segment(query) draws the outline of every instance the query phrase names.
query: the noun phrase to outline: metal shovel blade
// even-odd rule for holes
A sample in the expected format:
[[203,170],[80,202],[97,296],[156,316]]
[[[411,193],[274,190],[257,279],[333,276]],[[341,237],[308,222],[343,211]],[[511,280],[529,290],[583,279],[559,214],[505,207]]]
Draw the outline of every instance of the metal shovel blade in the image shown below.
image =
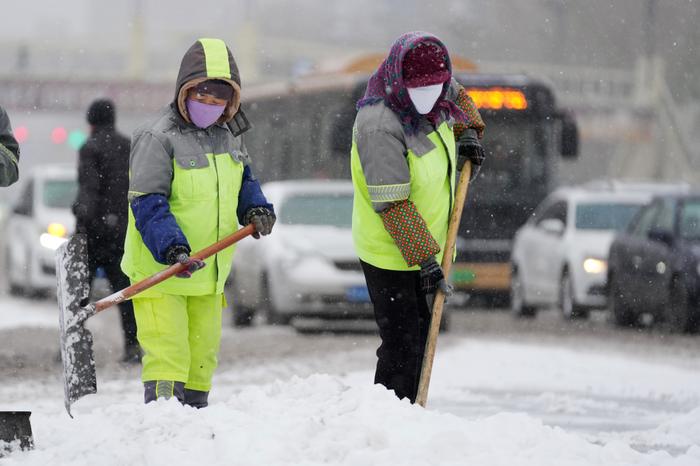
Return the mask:
[[32,412],[24,411],[10,411],[8,412],[0,412],[0,457],[11,449],[10,444],[19,440],[19,446],[21,450],[33,449],[33,439],[30,421],[29,418]]
[[76,234],[70,240],[59,247],[56,254],[57,293],[59,309],[60,337],[61,354],[64,376],[64,400],[67,413],[72,416],[70,410],[71,404],[83,396],[97,392],[95,365],[93,351],[93,338],[91,333],[85,326],[85,320],[94,314],[94,306],[86,305],[89,294],[89,275],[86,236],[81,234]]

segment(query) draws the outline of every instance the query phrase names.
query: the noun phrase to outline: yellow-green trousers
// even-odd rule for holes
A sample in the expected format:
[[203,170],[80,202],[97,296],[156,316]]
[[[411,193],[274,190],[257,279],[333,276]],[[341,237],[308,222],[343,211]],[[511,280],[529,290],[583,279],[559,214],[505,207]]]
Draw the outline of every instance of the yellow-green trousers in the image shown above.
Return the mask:
[[222,321],[222,309],[225,305],[223,294],[196,296],[185,296],[156,293],[151,293],[147,296],[133,299],[134,309],[137,325],[137,338],[144,352],[142,375],[142,381],[168,380],[186,383],[184,388],[209,392],[213,375],[218,363],[218,353],[220,345]]

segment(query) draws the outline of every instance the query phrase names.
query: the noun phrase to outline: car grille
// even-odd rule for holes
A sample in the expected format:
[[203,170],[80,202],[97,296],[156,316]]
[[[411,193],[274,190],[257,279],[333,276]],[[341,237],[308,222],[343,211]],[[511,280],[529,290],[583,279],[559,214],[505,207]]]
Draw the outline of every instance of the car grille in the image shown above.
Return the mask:
[[334,264],[337,269],[345,271],[362,271],[362,269],[359,260],[352,260],[348,261],[334,261]]

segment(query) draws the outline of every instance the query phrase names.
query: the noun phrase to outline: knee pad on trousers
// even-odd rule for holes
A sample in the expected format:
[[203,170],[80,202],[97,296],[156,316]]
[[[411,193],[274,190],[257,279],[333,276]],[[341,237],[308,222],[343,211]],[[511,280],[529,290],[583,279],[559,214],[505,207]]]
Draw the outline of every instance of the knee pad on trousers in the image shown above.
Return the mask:
[[188,389],[184,389],[184,404],[194,407],[198,409],[203,408],[208,406],[208,391],[201,391]]
[[185,391],[184,387],[185,383],[183,382],[161,380],[149,381],[144,382],[144,398],[145,404],[160,398],[170,399],[174,395],[177,400],[184,404],[185,402]]

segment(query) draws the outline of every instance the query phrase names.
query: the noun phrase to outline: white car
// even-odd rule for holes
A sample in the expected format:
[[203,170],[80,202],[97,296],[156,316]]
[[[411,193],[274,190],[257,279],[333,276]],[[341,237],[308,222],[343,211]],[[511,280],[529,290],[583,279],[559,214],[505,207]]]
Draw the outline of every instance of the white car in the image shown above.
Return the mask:
[[616,231],[623,229],[643,204],[648,203],[654,193],[684,189],[678,186],[643,184],[605,183],[591,183],[580,187],[562,188],[555,191],[540,204],[531,218],[515,234],[511,258],[512,275],[511,282],[511,310],[518,317],[535,317],[538,308],[559,306],[565,319],[586,318],[590,309],[606,307],[606,283],[608,252]]
[[55,251],[74,231],[75,221],[71,208],[77,193],[77,175],[75,167],[63,165],[43,165],[27,175],[23,175],[18,197],[7,214],[4,232],[3,245],[4,269],[9,290],[13,294],[44,294],[56,290],[55,265]]
[[298,180],[266,183],[262,188],[268,200],[274,204],[277,218],[272,234],[258,240],[247,238],[239,243],[234,257],[230,285],[227,290],[234,312],[234,325],[248,325],[256,311],[264,314],[269,324],[286,324],[296,317],[308,317],[325,319],[367,317],[373,316],[364,276],[354,248],[351,233],[353,194],[352,182],[346,181]]

